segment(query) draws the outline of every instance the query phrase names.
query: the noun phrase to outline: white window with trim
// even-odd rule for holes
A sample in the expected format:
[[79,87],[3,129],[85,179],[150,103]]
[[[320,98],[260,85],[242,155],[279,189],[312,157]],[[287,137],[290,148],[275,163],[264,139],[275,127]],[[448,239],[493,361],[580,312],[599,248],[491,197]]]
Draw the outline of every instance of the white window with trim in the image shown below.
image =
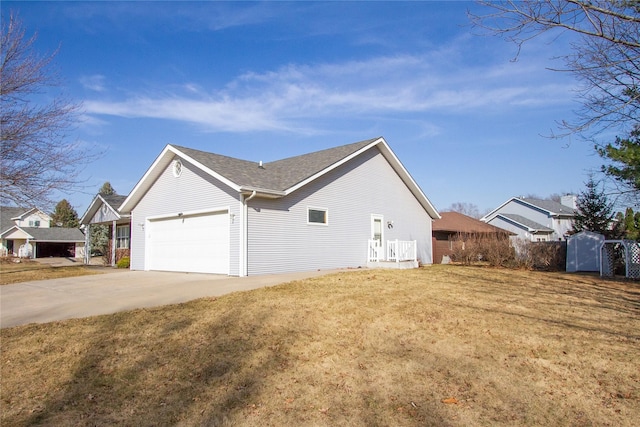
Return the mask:
[[307,212],[307,224],[316,225],[328,225],[328,209],[324,208],[314,207],[308,207]]
[[129,249],[130,231],[130,225],[120,225],[116,226],[116,249]]

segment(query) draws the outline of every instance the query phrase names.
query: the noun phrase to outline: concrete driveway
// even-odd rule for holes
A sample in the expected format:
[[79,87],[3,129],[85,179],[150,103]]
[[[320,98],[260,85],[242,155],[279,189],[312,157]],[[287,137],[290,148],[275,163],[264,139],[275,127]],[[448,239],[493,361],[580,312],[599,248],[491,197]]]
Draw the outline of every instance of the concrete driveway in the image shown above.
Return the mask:
[[72,318],[78,318],[148,307],[152,307],[183,302],[203,297],[218,296],[237,291],[243,291],[332,273],[334,271],[320,271],[244,277],[240,278],[220,275],[184,273],[117,270],[113,269],[103,274],[20,283],[0,286],[0,327],[4,328],[36,322],[42,323]]

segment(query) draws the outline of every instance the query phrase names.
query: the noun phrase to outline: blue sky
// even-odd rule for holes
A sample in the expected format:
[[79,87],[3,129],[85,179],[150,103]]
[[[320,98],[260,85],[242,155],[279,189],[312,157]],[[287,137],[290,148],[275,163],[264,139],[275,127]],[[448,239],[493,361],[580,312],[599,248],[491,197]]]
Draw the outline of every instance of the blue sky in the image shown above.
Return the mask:
[[562,65],[552,58],[567,51],[568,37],[551,35],[528,42],[515,62],[516,47],[496,37],[480,36],[470,25],[465,12],[478,6],[469,2],[86,2],[1,2],[2,13],[17,12],[28,34],[38,31],[37,50],[44,55],[60,47],[54,63],[62,79],[65,96],[83,103],[82,120],[68,137],[105,153],[84,170],[85,190],[65,195],[81,216],[103,182],[110,181],[119,194],[128,194],[166,144],[171,143],[249,160],[266,162],[382,135],[435,206],[442,211],[457,202],[473,203],[484,213],[515,195],[546,195],[582,191],[590,171],[599,169],[602,160],[593,153],[592,145],[579,141],[547,139],[559,120],[572,118],[578,106],[575,99],[576,82],[570,75],[547,70]]

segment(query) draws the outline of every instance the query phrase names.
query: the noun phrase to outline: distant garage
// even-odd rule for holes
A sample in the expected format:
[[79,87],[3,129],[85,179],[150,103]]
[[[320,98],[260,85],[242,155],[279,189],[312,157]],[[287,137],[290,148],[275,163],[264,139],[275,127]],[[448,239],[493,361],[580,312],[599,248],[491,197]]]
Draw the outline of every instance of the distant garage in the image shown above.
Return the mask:
[[76,244],[72,242],[36,242],[36,253],[35,251],[36,258],[59,257],[66,257],[75,258],[76,254]]
[[146,270],[229,274],[230,231],[228,211],[221,211],[190,214],[179,214],[174,216],[149,218],[147,220],[145,236],[147,252],[146,257]]

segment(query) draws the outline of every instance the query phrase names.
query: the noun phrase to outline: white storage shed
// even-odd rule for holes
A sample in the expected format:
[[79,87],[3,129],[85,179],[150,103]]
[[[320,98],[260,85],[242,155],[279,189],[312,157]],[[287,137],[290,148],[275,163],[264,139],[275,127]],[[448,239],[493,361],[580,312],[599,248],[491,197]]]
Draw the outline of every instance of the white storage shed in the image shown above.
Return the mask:
[[567,241],[566,272],[600,272],[600,248],[605,240],[605,236],[591,231],[581,231],[569,237]]

